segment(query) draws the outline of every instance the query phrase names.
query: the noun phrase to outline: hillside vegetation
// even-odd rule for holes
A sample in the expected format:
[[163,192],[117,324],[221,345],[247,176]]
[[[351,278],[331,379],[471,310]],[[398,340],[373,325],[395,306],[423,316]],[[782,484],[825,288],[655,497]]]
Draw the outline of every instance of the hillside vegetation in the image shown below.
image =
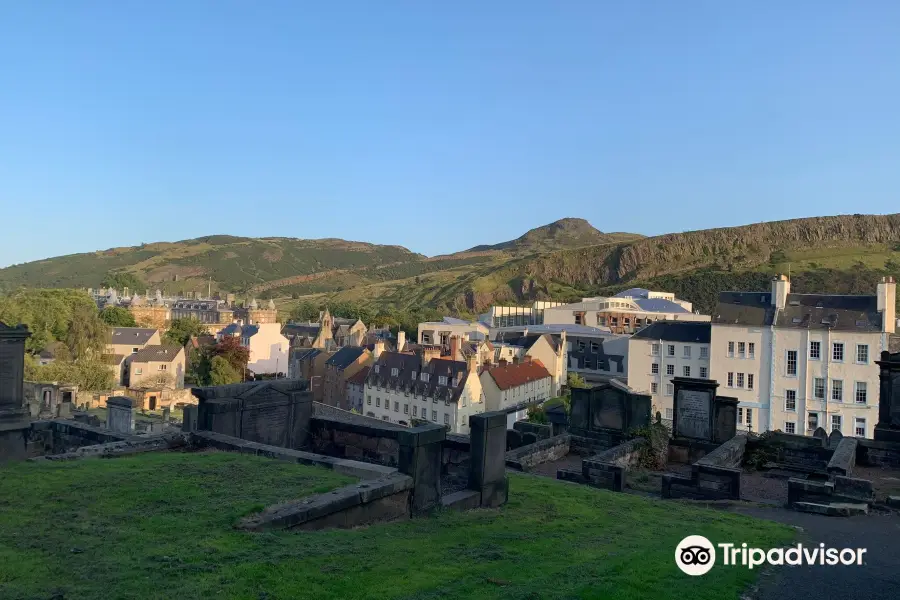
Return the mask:
[[495,303],[524,304],[537,299],[574,300],[583,296],[604,294],[639,285],[675,292],[706,313],[713,310],[718,292],[727,289],[765,290],[773,273],[791,272],[795,290],[840,293],[871,293],[882,275],[900,276],[900,214],[818,217],[680,233],[644,238],[635,234],[606,234],[580,219],[564,219],[530,231],[513,241],[476,247],[460,253],[428,258],[398,246],[383,246],[338,240],[259,239],[217,236],[61,257],[0,270],[0,288],[11,289],[21,285],[50,287],[97,286],[102,280],[135,281],[177,292],[204,289],[211,278],[213,289],[275,299],[286,312],[299,305],[347,304],[381,312],[427,309],[472,315]]

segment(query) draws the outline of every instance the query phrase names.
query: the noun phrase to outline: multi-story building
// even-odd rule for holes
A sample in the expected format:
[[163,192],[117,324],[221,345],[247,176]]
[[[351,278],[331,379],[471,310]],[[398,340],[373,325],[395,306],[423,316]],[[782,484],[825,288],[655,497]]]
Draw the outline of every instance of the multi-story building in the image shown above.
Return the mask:
[[284,326],[283,332],[291,341],[292,347],[308,347],[324,349],[331,351],[344,346],[360,346],[364,345],[367,333],[367,328],[360,319],[333,317],[327,309],[321,312],[317,322],[295,323],[289,323]]
[[488,339],[489,329],[484,323],[476,321],[467,321],[446,316],[441,322],[424,322],[418,324],[418,343],[422,345],[432,345],[441,346],[444,350],[448,350],[451,336],[457,336],[468,342]]
[[232,310],[232,316],[225,321],[218,322],[230,322],[233,318],[252,325],[278,323],[278,316],[274,301],[270,299],[265,307],[261,306],[254,297],[251,301],[248,306],[234,308],[228,310]]
[[437,349],[424,348],[420,355],[406,353],[388,352],[382,353],[370,371],[365,386],[364,415],[408,426],[415,420],[424,420],[444,425],[453,433],[469,434],[469,416],[485,411],[484,397],[477,370],[475,357],[471,356],[466,362],[440,358]]
[[128,386],[133,388],[172,389],[180,389],[184,387],[185,364],[184,348],[179,346],[157,345],[147,345],[129,358],[127,365],[128,371]]
[[[362,347],[347,346],[339,350],[326,361],[324,376],[324,404],[346,410],[350,409],[347,396],[347,380],[363,368],[372,362],[373,353]],[[377,347],[375,354],[379,354]]]
[[242,325],[238,323],[232,323],[217,333],[216,337],[218,341],[228,336],[240,338],[241,345],[249,350],[249,357],[247,370],[255,374],[268,374],[287,373],[289,369],[289,340],[281,334],[281,325],[277,323],[265,323],[253,325]]
[[513,422],[526,418],[527,406],[542,402],[552,397],[552,376],[540,361],[532,360],[528,357],[525,361],[513,364],[503,363],[497,366],[485,367],[480,376],[485,402],[485,411],[508,411],[510,428]]
[[322,402],[324,398],[324,386],[325,364],[334,354],[317,348],[291,348],[289,354],[289,366],[288,377],[292,379],[304,379],[308,381],[313,395],[313,401]]
[[492,306],[488,312],[480,316],[480,320],[492,328],[497,328],[536,325],[544,324],[544,313],[546,309],[564,305],[566,303],[547,301],[535,301],[531,307],[505,306]]
[[790,293],[790,281],[783,275],[773,279],[770,292],[724,292],[720,294],[711,329],[711,376],[720,383],[719,394],[739,398],[738,427],[755,431],[780,430],[790,433],[811,434],[820,426],[827,431],[838,430],[848,436],[871,437],[876,423],[879,391],[879,370],[875,364],[880,352],[889,348],[890,338],[896,328],[896,285],[892,277],[878,283],[875,296],[852,296]]
[[648,290],[641,288],[633,288],[609,297],[584,298],[581,302],[549,308],[544,311],[544,324],[572,324],[603,328],[614,334],[632,334],[645,326],[660,320],[699,321],[710,322],[710,316],[693,313],[691,303],[675,298],[674,294]]
[[159,330],[150,328],[130,327],[112,327],[110,334],[110,339],[106,347],[105,353],[108,354],[129,356],[136,353],[140,350],[149,345],[159,345],[161,341]]
[[566,384],[568,356],[567,348],[567,335],[564,330],[558,338],[546,333],[502,334],[499,339],[492,342],[494,353],[492,364],[497,365],[504,361],[511,364],[525,362],[526,360],[539,361],[549,371],[551,378],[550,393],[552,397],[560,395],[561,387]]
[[674,321],[659,321],[642,329],[631,337],[628,343],[628,370],[627,383],[630,388],[651,396],[654,416],[658,411],[664,419],[673,420],[673,377],[687,377],[708,379],[710,375],[710,350],[711,324],[702,322]]
[[354,410],[362,415],[365,392],[365,383],[371,367],[366,366],[347,379],[347,384],[346,394],[348,410]]
[[192,319],[207,324],[230,323],[234,320],[234,310],[217,300],[190,300],[180,299],[171,303],[169,309],[171,319]]

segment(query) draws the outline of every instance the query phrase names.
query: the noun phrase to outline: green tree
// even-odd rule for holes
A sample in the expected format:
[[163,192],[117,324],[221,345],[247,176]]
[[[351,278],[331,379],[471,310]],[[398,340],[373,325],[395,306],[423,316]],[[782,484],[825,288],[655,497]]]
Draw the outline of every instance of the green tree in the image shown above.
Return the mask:
[[30,381],[46,383],[57,383],[71,385],[77,385],[80,389],[88,391],[103,391],[112,389],[115,383],[113,374],[109,366],[94,358],[73,362],[58,359],[47,365],[41,366],[30,355],[26,358],[25,371],[25,378]]
[[568,372],[567,379],[567,384],[570,389],[577,388],[586,388],[588,387],[583,377],[578,374],[574,372]]
[[240,373],[234,369],[232,365],[227,360],[221,356],[216,356],[211,359],[209,377],[211,385],[224,385],[241,382],[242,378]]
[[0,297],[0,321],[10,324],[26,324],[33,335],[26,341],[26,349],[32,353],[36,353],[48,347],[53,343],[66,341],[73,318],[73,313],[76,307],[81,307],[85,314],[89,312],[97,313],[96,304],[85,292],[67,289],[24,289],[7,296]]
[[145,282],[132,273],[122,272],[108,272],[101,282],[101,286],[114,288],[121,291],[127,286],[130,292],[139,292],[144,290],[148,287]]
[[76,361],[93,357],[100,357],[109,339],[109,328],[100,318],[95,306],[77,305],[73,310],[72,319],[69,325],[65,340],[71,356]]
[[108,325],[112,327],[137,327],[136,322],[131,312],[124,308],[115,306],[106,306],[100,313],[100,319]]
[[[212,357],[220,357],[227,361],[234,370],[239,374],[243,374],[247,366],[249,359],[249,349],[242,346],[238,337],[227,336],[210,348]],[[210,364],[213,363],[211,358]]]
[[191,337],[207,334],[208,331],[205,325],[198,320],[190,318],[182,318],[180,319],[174,319],[171,323],[169,328],[163,336],[166,341],[172,344],[183,346],[187,344]]
[[296,322],[307,322],[317,320],[319,316],[320,309],[311,303],[309,302],[301,302],[290,311],[289,319]]

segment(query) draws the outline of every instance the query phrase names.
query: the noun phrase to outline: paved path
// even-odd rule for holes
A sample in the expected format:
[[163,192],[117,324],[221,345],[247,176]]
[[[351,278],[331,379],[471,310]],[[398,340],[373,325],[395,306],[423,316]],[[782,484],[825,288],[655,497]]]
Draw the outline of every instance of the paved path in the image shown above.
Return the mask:
[[780,508],[742,507],[733,508],[734,511],[803,528],[798,540],[805,545],[817,545],[823,541],[827,547],[867,548],[863,566],[826,566],[772,567],[763,575],[757,591],[750,596],[762,600],[825,599],[900,600],[900,515],[875,513],[865,516],[846,518],[828,517],[791,511]]

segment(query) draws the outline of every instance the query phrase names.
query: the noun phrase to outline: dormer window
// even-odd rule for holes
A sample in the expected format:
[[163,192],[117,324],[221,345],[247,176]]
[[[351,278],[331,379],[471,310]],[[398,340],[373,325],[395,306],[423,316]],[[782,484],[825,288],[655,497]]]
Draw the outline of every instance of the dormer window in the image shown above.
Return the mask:
[[380,372],[380,365],[375,365],[374,370],[374,371],[376,374]]
[[429,380],[429,374],[425,372],[424,372],[422,373],[421,374],[421,381],[427,383]]
[[398,369],[396,368],[392,368],[391,371],[391,375],[392,377],[396,377],[398,374]]
[[411,375],[411,379],[415,380],[417,376],[417,372],[416,371],[412,371]]
[[438,384],[442,386],[446,386],[447,384],[447,377],[445,376],[439,376],[438,379]]

